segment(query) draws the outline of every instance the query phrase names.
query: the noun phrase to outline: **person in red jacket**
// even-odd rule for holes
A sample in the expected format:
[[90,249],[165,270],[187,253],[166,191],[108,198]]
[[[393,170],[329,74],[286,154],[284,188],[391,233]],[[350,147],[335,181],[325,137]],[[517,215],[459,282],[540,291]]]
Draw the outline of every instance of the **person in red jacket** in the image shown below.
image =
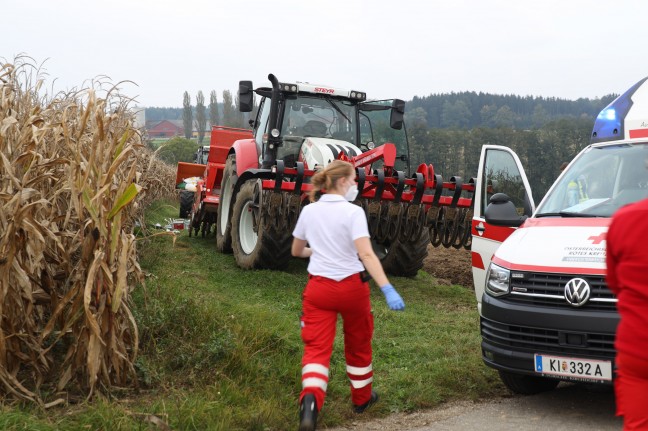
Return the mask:
[[648,394],[648,253],[646,253],[646,239],[648,239],[648,199],[621,208],[614,216],[606,236],[607,251],[606,256],[607,272],[606,277],[607,283],[618,299],[617,306],[620,318],[615,341],[617,374],[615,382],[615,389],[617,408],[617,416],[624,416],[624,430],[648,430],[648,410],[647,406]]
[[304,348],[302,363],[302,390],[300,396],[300,431],[310,431],[315,429],[318,414],[324,403],[329,376],[330,357],[332,352],[338,314],[343,318],[346,371],[351,384],[351,396],[355,412],[360,413],[378,400],[378,394],[372,388],[373,377],[372,358],[372,340],[374,324],[371,310],[369,284],[363,279],[362,272],[366,269],[380,287],[391,310],[403,310],[405,306],[403,300],[390,283],[371,245],[365,213],[359,206],[352,204],[358,193],[353,165],[336,159],[312,177],[311,202],[323,190],[327,191],[319,200],[304,207],[299,216],[293,235],[292,254],[298,257],[310,258],[308,268],[309,278],[303,293],[301,332]]

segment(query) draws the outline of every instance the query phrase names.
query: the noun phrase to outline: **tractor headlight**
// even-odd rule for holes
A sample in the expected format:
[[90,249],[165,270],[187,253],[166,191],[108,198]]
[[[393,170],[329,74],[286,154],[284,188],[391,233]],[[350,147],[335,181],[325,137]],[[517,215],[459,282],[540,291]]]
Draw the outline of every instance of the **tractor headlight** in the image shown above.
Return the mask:
[[510,288],[510,270],[504,268],[494,264],[490,264],[486,277],[486,282],[485,289],[487,293],[493,296],[500,296],[508,293]]
[[272,137],[277,138],[278,138],[280,134],[279,130],[275,128],[276,129],[272,129],[270,133],[271,133]]
[[280,89],[285,92],[291,92],[295,93],[298,92],[298,87],[296,84],[284,83],[280,83]]
[[367,145],[366,143],[368,149],[371,150],[375,148],[375,143],[373,141],[369,141],[368,143],[367,141]]
[[366,100],[366,93],[357,91],[352,91],[350,92],[350,96],[353,100],[354,99],[362,101]]

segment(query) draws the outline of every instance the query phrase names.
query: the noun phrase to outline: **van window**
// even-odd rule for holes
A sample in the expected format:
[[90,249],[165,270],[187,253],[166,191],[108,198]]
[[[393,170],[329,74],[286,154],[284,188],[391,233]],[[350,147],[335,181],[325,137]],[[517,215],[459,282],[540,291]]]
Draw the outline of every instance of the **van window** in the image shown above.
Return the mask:
[[514,204],[519,215],[531,215],[531,207],[519,169],[512,155],[508,152],[496,149],[487,149],[483,173],[482,183],[485,190],[482,191],[481,212],[483,214],[491,196],[496,193],[506,193]]
[[577,158],[560,177],[538,208],[536,216],[569,216],[592,217],[611,217],[620,207],[648,197],[648,171],[645,164],[648,159],[648,143],[640,144],[622,144],[591,147]]

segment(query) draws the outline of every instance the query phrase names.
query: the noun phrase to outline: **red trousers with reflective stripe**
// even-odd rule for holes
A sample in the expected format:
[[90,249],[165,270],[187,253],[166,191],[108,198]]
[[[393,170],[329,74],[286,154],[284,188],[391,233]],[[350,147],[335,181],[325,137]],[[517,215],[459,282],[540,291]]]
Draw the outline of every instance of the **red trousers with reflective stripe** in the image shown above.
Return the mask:
[[371,309],[369,285],[362,281],[359,274],[355,274],[338,282],[334,280],[318,276],[310,276],[303,295],[303,311],[301,323],[301,334],[304,345],[304,354],[302,360],[302,389],[300,401],[306,393],[313,393],[320,411],[324,403],[328,378],[328,373],[335,335],[338,313],[343,317],[345,355],[348,375],[351,382],[351,393],[353,405],[361,405],[370,400],[373,376],[372,365],[372,340],[374,325]]
[[615,390],[617,409],[617,416],[623,416],[624,422],[624,431],[644,430],[648,430],[648,411],[647,407],[648,393],[648,361],[642,358],[638,358],[633,355],[621,352],[617,352],[616,360],[617,364],[617,376],[615,382]]

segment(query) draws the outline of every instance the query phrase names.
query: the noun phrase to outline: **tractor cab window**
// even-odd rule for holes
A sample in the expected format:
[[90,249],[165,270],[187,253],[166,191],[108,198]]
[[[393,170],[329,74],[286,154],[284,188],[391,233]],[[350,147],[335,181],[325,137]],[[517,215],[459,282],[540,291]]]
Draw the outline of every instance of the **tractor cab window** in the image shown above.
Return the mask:
[[347,101],[336,100],[331,98],[311,97],[300,95],[288,96],[284,102],[283,115],[281,119],[281,133],[284,141],[277,153],[277,158],[283,160],[290,166],[297,158],[304,139],[308,137],[323,138],[343,140],[355,144],[355,106]]
[[257,116],[256,124],[256,128],[254,132],[255,140],[258,152],[258,154],[263,154],[263,135],[267,133],[268,121],[269,116],[270,112],[270,99],[264,98],[261,101]]
[[[406,131],[404,127],[399,130],[390,128],[390,120],[392,100],[383,100],[367,102],[360,105],[360,148],[365,151],[369,149],[368,143],[372,142],[376,148],[385,143],[391,143],[396,146],[397,154],[395,165],[396,170],[404,171],[408,177],[410,172],[409,155],[409,150]],[[372,168],[382,167],[381,161]]]
[[355,118],[354,111],[354,106],[347,101],[335,100],[330,98],[299,96],[285,99],[285,107],[283,111],[282,126],[281,132],[284,137],[316,137],[342,139],[354,143]]

